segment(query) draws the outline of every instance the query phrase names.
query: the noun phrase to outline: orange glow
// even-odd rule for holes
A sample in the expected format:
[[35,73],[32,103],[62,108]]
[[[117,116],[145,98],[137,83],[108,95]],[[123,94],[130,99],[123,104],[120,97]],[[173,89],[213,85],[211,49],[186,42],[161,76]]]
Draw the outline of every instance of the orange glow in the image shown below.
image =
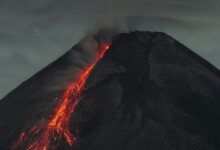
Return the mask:
[[14,143],[13,144],[12,149],[11,147],[12,150],[16,149],[16,146],[22,144],[26,138],[26,133],[24,132],[22,132],[19,137],[18,140]]
[[[70,121],[70,118],[80,100],[80,96],[84,88],[85,83],[91,71],[99,60],[102,58],[105,53],[109,48],[109,44],[104,44],[101,48],[98,55],[93,62],[86,67],[77,77],[75,81],[74,81],[67,87],[56,108],[54,114],[47,124],[45,126],[37,128],[36,126],[32,127],[28,132],[28,135],[24,132],[21,133],[18,140],[13,144],[12,149],[14,150],[24,146],[26,150],[48,150],[52,141],[56,141],[61,140],[64,138],[66,141],[70,146],[74,144],[77,140],[77,139],[76,135],[72,134],[70,131],[69,125]],[[28,146],[21,145],[28,139],[32,137],[35,137],[33,141],[30,141],[30,143],[26,145]]]

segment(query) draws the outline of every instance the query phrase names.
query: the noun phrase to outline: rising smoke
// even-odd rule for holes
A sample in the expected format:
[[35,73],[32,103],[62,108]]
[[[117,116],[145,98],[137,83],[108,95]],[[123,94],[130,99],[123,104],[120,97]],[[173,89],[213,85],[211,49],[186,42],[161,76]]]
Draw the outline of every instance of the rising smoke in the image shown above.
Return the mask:
[[0,67],[1,71],[0,76],[0,97],[2,97],[11,90],[31,76],[35,73],[40,70],[67,51],[70,47],[76,44],[81,39],[87,35],[94,33],[103,27],[109,26],[121,31],[136,30],[154,30],[166,32],[192,49],[219,67],[220,66],[219,55],[220,42],[219,33],[220,22],[219,15],[219,8],[220,4],[218,0],[203,1],[199,0],[187,0],[183,1],[171,0],[137,0],[133,1],[129,0],[113,0],[109,1],[101,0],[85,1],[53,0],[40,0],[36,1],[30,0],[2,0],[0,3],[0,43]]

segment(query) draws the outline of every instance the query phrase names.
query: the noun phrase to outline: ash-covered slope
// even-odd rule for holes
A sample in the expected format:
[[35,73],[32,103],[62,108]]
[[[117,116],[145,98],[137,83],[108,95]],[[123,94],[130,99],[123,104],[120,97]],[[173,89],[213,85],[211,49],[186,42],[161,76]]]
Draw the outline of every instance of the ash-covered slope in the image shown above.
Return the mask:
[[97,64],[87,81],[87,86],[83,100],[78,104],[78,112],[74,114],[72,122],[79,124],[79,142],[76,147],[76,150],[165,150],[220,150],[220,144],[220,75],[217,69],[175,40],[163,33],[137,32],[126,34],[120,34],[114,40],[110,48],[103,59]]
[[[0,150],[6,150],[11,149],[14,142],[18,141],[19,136],[24,132],[27,134],[28,130],[36,126],[39,127],[43,125],[48,122],[48,121],[54,113],[54,111],[67,86],[73,81],[74,81],[78,73],[94,59],[98,52],[99,46],[111,39],[111,34],[101,30],[95,35],[90,35],[81,40],[81,41],[65,54],[49,65],[29,79],[16,88],[0,101]],[[23,144],[29,143],[31,141],[27,141]]]
[[[163,33],[139,32],[131,32],[133,33],[120,34],[115,37],[110,48],[106,53],[104,57],[95,67],[92,71],[86,84],[82,99],[78,105],[76,112],[72,115],[71,122],[72,133],[77,129],[78,141],[74,146],[70,147],[63,142],[57,145],[56,149],[63,150],[69,149],[78,150],[177,150],[220,150],[220,73],[216,68],[181,44],[172,38]],[[45,122],[52,113],[57,101],[53,98],[62,95],[63,89],[55,90],[48,92],[47,88],[49,83],[52,85],[55,77],[59,76],[62,82],[62,77],[58,73],[61,69],[65,70],[74,66],[66,57],[69,57],[68,53],[38,75],[26,82],[23,86],[19,87],[0,102],[0,149],[7,149],[12,142],[24,128],[28,128],[30,124]]]

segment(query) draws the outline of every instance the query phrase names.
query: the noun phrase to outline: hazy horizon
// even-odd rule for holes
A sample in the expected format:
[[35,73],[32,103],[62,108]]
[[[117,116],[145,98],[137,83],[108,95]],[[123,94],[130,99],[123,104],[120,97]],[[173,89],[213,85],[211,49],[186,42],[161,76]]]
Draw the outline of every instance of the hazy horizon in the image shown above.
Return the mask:
[[201,0],[187,0],[183,1],[175,0],[138,0],[134,1],[130,0],[116,0],[108,1],[100,0],[86,1],[78,0],[74,1],[66,0],[61,1],[55,0],[40,0],[36,1],[30,0],[0,0],[0,70],[0,99],[20,84],[63,54],[88,34],[97,30],[102,27],[111,26],[127,30],[139,30],[162,31],[172,36],[217,67],[220,68],[220,8],[220,1],[214,0],[207,1]]

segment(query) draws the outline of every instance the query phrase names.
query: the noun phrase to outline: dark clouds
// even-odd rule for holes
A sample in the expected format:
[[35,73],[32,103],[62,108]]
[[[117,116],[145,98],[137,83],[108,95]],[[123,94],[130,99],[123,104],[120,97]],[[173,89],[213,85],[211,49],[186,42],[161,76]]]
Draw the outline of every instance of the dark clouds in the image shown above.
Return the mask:
[[64,53],[87,34],[94,31],[103,26],[107,26],[115,25],[120,28],[132,30],[136,29],[145,30],[152,30],[163,31],[171,35],[201,55],[220,68],[220,8],[220,1],[216,0],[162,0],[82,0],[0,0],[0,89],[0,98],[8,92],[49,63]]

